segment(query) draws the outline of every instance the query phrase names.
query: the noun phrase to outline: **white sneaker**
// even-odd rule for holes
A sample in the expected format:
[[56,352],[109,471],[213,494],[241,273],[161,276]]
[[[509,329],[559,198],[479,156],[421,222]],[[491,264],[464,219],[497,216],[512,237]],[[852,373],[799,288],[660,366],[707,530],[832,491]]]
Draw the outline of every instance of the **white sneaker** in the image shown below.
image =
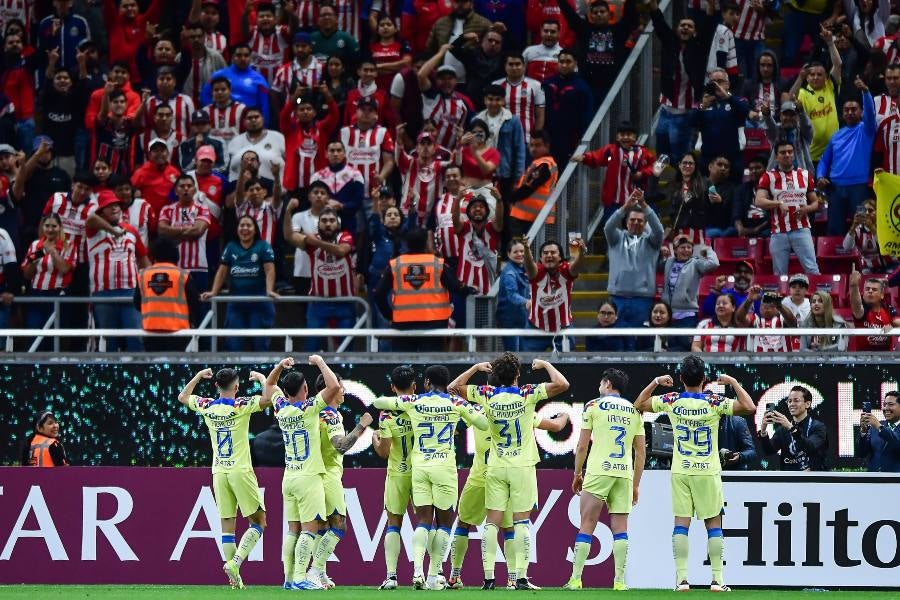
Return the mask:
[[390,578],[390,577],[385,579],[378,589],[381,590],[392,590],[398,588],[398,583],[396,577]]
[[674,591],[679,592],[686,592],[690,591],[690,587],[689,583],[685,580],[682,581],[675,586]]
[[436,576],[428,578],[425,585],[425,589],[435,591],[445,590],[446,586],[446,580],[444,580],[443,576]]
[[330,589],[330,587],[334,587],[334,583],[330,580],[324,572],[316,568],[311,567],[307,573],[307,580],[318,583],[321,589]]
[[416,590],[421,590],[425,589],[426,584],[425,579],[423,575],[414,575],[413,580],[413,588]]
[[713,581],[710,586],[710,592],[730,592],[731,588],[724,584],[721,584],[715,581]]

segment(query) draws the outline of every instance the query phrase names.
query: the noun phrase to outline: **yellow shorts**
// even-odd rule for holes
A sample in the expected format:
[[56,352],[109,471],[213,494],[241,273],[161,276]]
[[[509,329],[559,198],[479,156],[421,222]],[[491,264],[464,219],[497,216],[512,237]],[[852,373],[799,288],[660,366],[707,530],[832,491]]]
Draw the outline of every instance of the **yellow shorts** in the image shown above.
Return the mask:
[[[459,522],[478,526],[483,523],[485,519],[487,510],[485,503],[485,485],[483,481],[472,481],[470,478],[466,483],[459,498],[459,507],[458,512]],[[513,527],[512,510],[505,510],[501,526],[505,528]]]
[[243,517],[247,517],[265,508],[263,500],[254,471],[245,471],[213,474],[213,490],[220,518],[235,518],[239,507]]
[[308,475],[296,475],[284,478],[282,482],[282,493],[284,505],[284,512],[286,520],[304,523],[323,519],[326,514],[325,494],[322,474],[310,474]]
[[510,510],[514,513],[528,512],[536,508],[538,499],[536,470],[534,466],[520,467],[505,467],[488,465],[486,477],[485,505],[488,510]]
[[433,506],[442,510],[455,509],[457,503],[458,487],[458,474],[455,469],[439,468],[426,468],[414,468],[412,478],[412,491],[413,503],[415,507]]
[[323,516],[326,517],[336,514],[336,513],[346,517],[346,506],[344,496],[344,490],[342,482],[342,477],[343,471],[327,471],[322,475],[325,499],[325,512]]
[[608,513],[623,514],[631,513],[633,496],[633,479],[606,475],[596,475],[588,473],[585,478],[582,490],[607,503]]
[[396,515],[405,515],[412,495],[412,473],[398,474],[388,473],[385,481],[384,494],[384,507],[387,512]]
[[671,479],[672,506],[674,516],[691,518],[695,516],[700,519],[706,519],[720,515],[724,505],[721,476],[717,475],[694,475],[672,474]]

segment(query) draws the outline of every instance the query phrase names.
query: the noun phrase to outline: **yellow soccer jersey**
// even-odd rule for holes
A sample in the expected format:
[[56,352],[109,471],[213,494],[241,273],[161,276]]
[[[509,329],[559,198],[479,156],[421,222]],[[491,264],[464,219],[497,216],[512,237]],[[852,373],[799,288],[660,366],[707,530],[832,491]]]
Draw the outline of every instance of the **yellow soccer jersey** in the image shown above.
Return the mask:
[[587,464],[587,473],[593,475],[604,475],[627,478],[633,478],[632,451],[633,438],[644,436],[643,422],[640,414],[631,403],[618,396],[606,396],[590,401],[585,407],[582,417],[582,429],[592,431],[592,445]]
[[[472,465],[469,475],[469,479],[475,478],[476,481],[484,481],[491,444],[491,429],[485,430],[474,429],[474,441],[475,447]],[[533,436],[532,455],[534,465],[541,461],[535,438]],[[542,419],[536,412],[533,418],[533,426],[536,430],[542,421]]]
[[517,467],[532,466],[536,463],[537,454],[536,443],[534,439],[534,415],[536,402],[547,399],[546,385],[542,383],[536,386],[530,385],[519,387],[467,386],[467,396],[473,402],[483,407],[490,423],[491,435],[491,450],[487,463],[491,466]]
[[412,424],[408,416],[403,411],[382,411],[379,416],[379,433],[382,438],[392,438],[388,459],[387,471],[392,474],[411,474],[410,454],[413,444]]
[[335,449],[331,441],[332,438],[337,436],[342,437],[346,434],[343,424],[343,419],[339,410],[335,407],[326,405],[319,413],[320,421],[320,442],[322,459],[326,470],[330,472],[334,471],[339,472],[343,472],[343,455]]
[[376,408],[403,412],[409,417],[414,442],[412,446],[411,463],[414,468],[427,467],[443,467],[455,469],[456,465],[454,436],[456,424],[460,418],[480,428],[487,427],[487,421],[478,407],[454,395],[434,392],[420,395],[406,395],[398,397],[382,397],[373,402]]
[[209,430],[213,454],[212,474],[252,471],[249,442],[249,421],[252,414],[261,410],[260,405],[261,396],[241,397],[233,399],[225,398],[214,399],[190,395],[188,403],[188,407],[202,416]]
[[718,435],[720,416],[733,414],[734,399],[709,392],[698,393],[682,392],[673,392],[651,398],[651,407],[654,412],[664,412],[669,414],[675,440],[675,447],[671,471],[678,474],[691,475],[715,475],[721,473],[720,460],[718,454]]
[[324,473],[325,469],[322,457],[320,437],[320,411],[327,405],[320,394],[301,402],[291,403],[279,389],[273,395],[272,399],[276,419],[281,429],[285,446],[285,470],[284,477],[288,478],[292,475],[307,475]]

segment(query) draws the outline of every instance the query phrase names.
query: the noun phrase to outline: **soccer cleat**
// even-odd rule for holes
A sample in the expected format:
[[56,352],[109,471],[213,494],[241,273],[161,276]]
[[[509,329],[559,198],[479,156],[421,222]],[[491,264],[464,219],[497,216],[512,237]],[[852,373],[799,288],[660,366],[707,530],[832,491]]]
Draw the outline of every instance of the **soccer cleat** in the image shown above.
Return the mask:
[[460,577],[456,576],[451,576],[446,585],[447,589],[462,589],[464,586],[462,581]]
[[483,590],[494,590],[495,588],[495,580],[493,579],[485,579],[481,588]]
[[618,581],[614,581],[613,588],[614,591],[628,591],[629,589],[627,585],[623,582]]
[[679,592],[686,592],[690,591],[690,586],[687,580],[683,580],[675,586],[674,591]]
[[580,578],[571,577],[568,581],[564,586],[564,589],[569,590],[579,590],[583,588],[582,581]]
[[421,590],[425,589],[426,584],[425,579],[423,575],[415,575],[413,578],[413,589],[417,590]]
[[324,570],[321,575],[321,582],[325,590],[326,589],[332,589],[336,587],[335,583],[328,575]]
[[240,576],[239,567],[233,561],[229,560],[223,566],[223,570],[228,578],[230,586],[234,589],[244,589],[245,587]]
[[307,573],[307,580],[318,583],[320,587],[315,589],[330,589],[334,587],[334,582],[329,578],[325,572],[315,568],[310,568]]
[[436,576],[434,577],[430,577],[426,580],[425,589],[435,591],[445,590],[446,586],[446,580],[444,580],[443,576]]
[[324,589],[318,581],[307,579],[297,582],[293,583],[293,589],[298,590],[320,590]]
[[509,590],[516,590],[516,584],[515,579],[509,579],[507,580],[506,589]]
[[283,589],[288,590],[293,590],[293,583],[285,581],[283,584]]
[[529,590],[536,591],[541,590],[541,588],[533,584],[526,578],[518,578],[516,581],[516,590]]
[[721,584],[715,581],[710,583],[710,592],[730,592],[731,588],[724,584]]
[[381,590],[392,590],[398,587],[397,577],[387,577],[383,582],[378,589]]

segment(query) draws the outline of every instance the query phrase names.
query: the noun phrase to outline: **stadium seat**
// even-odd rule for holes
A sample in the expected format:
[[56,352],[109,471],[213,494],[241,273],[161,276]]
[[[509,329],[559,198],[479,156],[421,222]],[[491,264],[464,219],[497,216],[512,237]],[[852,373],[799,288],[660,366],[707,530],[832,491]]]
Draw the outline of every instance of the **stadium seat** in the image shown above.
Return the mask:
[[767,138],[765,129],[757,128],[744,128],[745,141],[745,145],[742,153],[743,161],[745,165],[754,158],[760,155],[768,156],[771,152],[771,147]]
[[830,294],[835,308],[849,306],[849,296],[847,276],[839,274],[824,274],[820,275],[807,275],[810,283],[809,292],[811,294],[819,290],[826,291]]
[[844,319],[848,324],[852,325],[854,321],[852,310],[848,307],[834,307],[834,314]]
[[850,273],[853,264],[859,259],[859,254],[857,250],[847,251],[843,249],[843,236],[823,236],[816,239],[816,252],[818,264],[821,271],[827,273]]
[[735,264],[747,260],[754,264],[758,271],[763,252],[764,241],[756,238],[727,237],[713,239],[713,248],[719,258],[720,266],[714,273],[729,275],[733,273]]
[[754,275],[754,284],[761,286],[764,292],[776,292],[782,295],[786,295],[788,291],[788,277],[783,275],[782,276],[770,274]]

